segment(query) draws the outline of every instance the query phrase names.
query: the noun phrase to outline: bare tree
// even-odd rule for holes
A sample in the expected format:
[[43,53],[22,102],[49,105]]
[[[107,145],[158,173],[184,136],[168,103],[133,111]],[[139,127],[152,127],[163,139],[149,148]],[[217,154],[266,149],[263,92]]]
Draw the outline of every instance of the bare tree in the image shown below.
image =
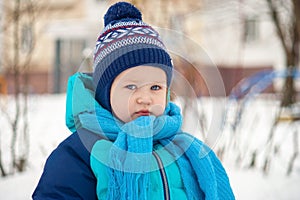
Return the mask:
[[[1,109],[10,126],[11,135],[10,148],[11,164],[10,173],[14,173],[16,171],[20,172],[24,171],[27,164],[29,152],[29,137],[28,114],[28,72],[35,44],[35,36],[36,14],[38,9],[37,4],[34,0],[15,0],[10,2],[6,1],[3,8],[5,14],[3,26],[2,28],[6,43],[2,46],[9,50],[9,51],[4,54],[2,64],[3,68],[7,70],[12,75],[13,83],[13,91],[12,102],[14,102],[14,107],[13,112],[4,104],[1,105]],[[0,163],[2,176],[7,174],[3,165],[3,163]]]
[[[300,6],[300,0],[281,1],[283,0],[267,0],[267,4],[270,11],[270,14],[275,27],[277,35],[281,43],[282,48],[286,58],[286,65],[287,75],[285,79],[284,86],[282,92],[282,98],[278,114],[275,119],[269,135],[267,149],[268,147],[268,151],[264,163],[263,169],[265,173],[268,173],[270,167],[271,159],[273,155],[274,150],[279,147],[274,146],[275,131],[277,127],[281,122],[283,117],[282,114],[283,108],[288,107],[292,107],[296,100],[296,92],[294,82],[294,77],[293,72],[299,68],[299,50],[300,28],[300,16],[299,12]],[[293,134],[293,145],[293,155],[289,161],[287,171],[287,175],[291,174],[293,167],[294,162],[298,154],[299,149],[298,144],[298,133],[296,130]],[[297,117],[290,113],[291,117],[291,125],[295,122],[299,120]]]
[[[228,23],[237,23],[240,30],[236,30],[236,32],[240,31],[241,35],[247,36],[246,34],[247,30],[245,26],[249,16],[255,18],[259,17],[260,21],[266,19],[274,25],[275,35],[276,38],[280,43],[285,61],[284,65],[287,71],[287,75],[284,80],[284,84],[281,90],[282,95],[278,113],[274,118],[273,124],[270,124],[270,132],[267,139],[264,151],[265,158],[263,168],[264,172],[268,173],[272,160],[281,144],[275,143],[277,135],[276,129],[283,115],[283,110],[291,111],[296,101],[296,91],[294,83],[294,74],[295,70],[298,70],[299,62],[300,14],[300,0],[267,0],[263,1],[237,0],[225,1],[217,0],[211,1],[211,0],[207,2],[207,9],[211,8],[218,8],[219,10],[218,16],[221,16],[224,22],[225,22],[227,16],[232,15],[232,19],[237,20],[232,22],[228,21]],[[247,147],[240,145],[242,139],[238,137],[244,134],[245,130],[239,130],[238,128],[243,127],[241,122],[245,120],[243,116],[244,116],[246,106],[245,103],[246,100],[242,95],[242,99],[237,101],[235,107],[235,119],[232,124],[228,124],[231,132],[233,133],[229,138],[227,146],[234,148],[236,146],[243,150]],[[298,155],[299,147],[298,142],[298,132],[294,131],[292,135],[294,143],[289,144],[293,147],[293,154],[288,163],[287,174],[291,173],[293,169],[293,165],[295,160]],[[251,154],[251,158],[248,166],[253,167],[257,164],[258,154],[263,152],[256,147]],[[295,123],[299,122],[299,116],[291,116],[291,123],[289,125],[289,130],[294,130]],[[240,163],[241,160],[245,161],[245,159],[240,152],[236,151],[238,148],[233,151]],[[210,26],[211,30],[215,32],[219,28],[223,26],[219,23],[215,23],[217,26]],[[245,41],[240,41],[239,52],[243,50],[246,46]],[[206,12],[212,16],[217,12],[213,9],[212,15],[209,10]],[[258,85],[257,83],[263,79],[259,79],[255,84]],[[240,134],[236,134],[238,130]],[[217,19],[220,18],[213,18],[213,20]]]
[[[275,26],[277,35],[281,43],[286,59],[286,68],[290,74],[286,77],[284,86],[283,90],[283,95],[281,105],[282,107],[286,107],[292,105],[296,100],[296,93],[294,84],[294,80],[292,74],[293,70],[297,69],[299,64],[299,47],[300,25],[300,16],[299,12],[300,6],[300,1],[298,0],[282,1],[284,0],[267,0],[267,4],[269,8],[271,17],[273,22]],[[283,11],[282,8],[286,8]]]

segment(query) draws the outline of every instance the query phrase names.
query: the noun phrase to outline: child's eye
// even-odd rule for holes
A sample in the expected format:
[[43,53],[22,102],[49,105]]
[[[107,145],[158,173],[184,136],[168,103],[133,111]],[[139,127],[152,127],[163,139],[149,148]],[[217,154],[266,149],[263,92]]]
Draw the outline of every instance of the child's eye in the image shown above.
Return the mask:
[[152,87],[151,85],[151,90],[160,90],[161,88],[161,86],[157,85],[153,85]]
[[124,87],[130,90],[134,90],[137,89],[137,86],[133,84],[129,84],[131,85],[127,85]]

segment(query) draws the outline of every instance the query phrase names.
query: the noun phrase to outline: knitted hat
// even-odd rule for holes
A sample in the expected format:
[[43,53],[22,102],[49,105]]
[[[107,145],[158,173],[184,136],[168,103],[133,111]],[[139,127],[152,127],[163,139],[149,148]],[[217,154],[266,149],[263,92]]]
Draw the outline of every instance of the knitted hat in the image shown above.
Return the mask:
[[158,67],[164,70],[167,76],[167,86],[169,86],[171,81],[173,68],[170,55],[168,53],[158,33],[150,26],[143,22],[141,12],[134,6],[126,2],[119,2],[110,7],[104,17],[104,23],[105,27],[100,34],[97,40],[94,55],[94,70],[93,77],[95,88],[95,99],[107,110],[111,111],[110,98],[110,91],[113,81],[120,73],[129,68],[144,65]]

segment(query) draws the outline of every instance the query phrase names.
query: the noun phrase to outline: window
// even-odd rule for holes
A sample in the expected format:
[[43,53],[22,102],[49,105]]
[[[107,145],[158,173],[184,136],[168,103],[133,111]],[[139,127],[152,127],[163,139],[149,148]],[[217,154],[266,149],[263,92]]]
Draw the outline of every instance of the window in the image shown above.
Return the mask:
[[22,27],[21,42],[22,51],[26,53],[31,52],[33,47],[33,37],[32,26],[28,25],[25,25]]
[[53,74],[54,81],[53,84],[53,92],[56,93],[64,92],[66,89],[68,77],[74,73],[78,70],[82,62],[83,56],[83,51],[86,47],[86,41],[83,39],[57,39],[55,44],[56,48],[55,55],[55,64]]
[[249,18],[245,20],[244,27],[244,41],[248,42],[252,42],[258,40],[259,34],[258,26],[258,22],[256,18]]

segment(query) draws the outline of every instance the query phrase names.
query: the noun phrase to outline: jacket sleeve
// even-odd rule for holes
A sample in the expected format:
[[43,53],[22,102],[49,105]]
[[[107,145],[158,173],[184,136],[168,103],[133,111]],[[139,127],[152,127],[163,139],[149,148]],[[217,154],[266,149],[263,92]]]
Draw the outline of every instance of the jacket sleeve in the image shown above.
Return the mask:
[[93,145],[99,138],[95,135],[90,133],[86,133],[86,131],[80,131],[72,134],[55,149],[48,158],[45,165],[43,173],[35,190],[32,196],[33,200],[52,200],[57,199],[62,200],[66,199],[68,200],[83,199],[90,200],[97,199],[96,192],[96,187],[97,181],[90,167],[90,150]]

